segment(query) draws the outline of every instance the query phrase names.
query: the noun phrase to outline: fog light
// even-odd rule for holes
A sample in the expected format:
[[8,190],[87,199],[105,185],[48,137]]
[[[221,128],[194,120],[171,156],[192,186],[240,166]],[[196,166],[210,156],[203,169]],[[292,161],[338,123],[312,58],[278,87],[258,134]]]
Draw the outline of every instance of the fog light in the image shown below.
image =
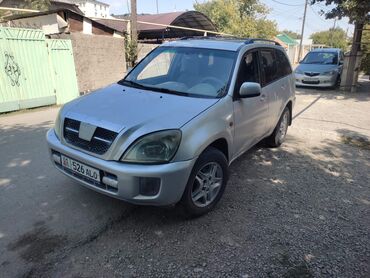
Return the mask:
[[139,191],[140,195],[149,196],[154,196],[158,194],[160,188],[160,184],[161,182],[160,178],[154,178],[140,177],[139,180]]

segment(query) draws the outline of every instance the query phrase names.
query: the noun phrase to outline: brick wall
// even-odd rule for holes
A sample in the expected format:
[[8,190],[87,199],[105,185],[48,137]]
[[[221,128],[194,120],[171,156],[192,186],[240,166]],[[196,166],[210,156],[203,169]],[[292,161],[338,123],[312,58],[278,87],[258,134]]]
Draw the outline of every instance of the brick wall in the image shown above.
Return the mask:
[[83,31],[83,27],[82,18],[81,16],[77,15],[71,13],[68,17],[68,21],[69,27],[70,32],[81,32]]
[[91,91],[108,85],[114,83],[123,78],[127,70],[126,67],[124,49],[124,39],[107,36],[88,35],[80,33],[73,33],[69,35],[58,36],[61,38],[70,38],[72,41],[73,50],[79,90],[81,92]]
[[113,36],[114,31],[113,30],[108,28],[103,25],[93,21],[92,24],[92,33],[98,35],[102,35]]

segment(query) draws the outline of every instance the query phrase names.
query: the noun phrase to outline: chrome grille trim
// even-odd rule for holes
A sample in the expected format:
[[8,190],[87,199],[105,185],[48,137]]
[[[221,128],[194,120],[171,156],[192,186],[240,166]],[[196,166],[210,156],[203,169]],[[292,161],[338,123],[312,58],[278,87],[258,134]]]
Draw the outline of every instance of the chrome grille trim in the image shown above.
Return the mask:
[[103,127],[97,127],[95,131],[91,140],[87,141],[79,137],[80,121],[68,118],[65,118],[64,122],[63,135],[66,142],[71,145],[95,154],[102,155],[108,151],[113,142],[116,138],[118,134],[116,132],[102,128]]

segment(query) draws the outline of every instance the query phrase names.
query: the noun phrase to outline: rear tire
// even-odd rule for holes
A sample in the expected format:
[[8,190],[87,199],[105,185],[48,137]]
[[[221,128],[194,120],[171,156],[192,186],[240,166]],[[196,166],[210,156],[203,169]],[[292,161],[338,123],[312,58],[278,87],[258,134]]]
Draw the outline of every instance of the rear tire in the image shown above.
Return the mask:
[[285,140],[290,120],[291,114],[290,109],[286,106],[273,132],[266,140],[267,144],[271,147],[279,147]]
[[228,176],[228,163],[224,154],[216,148],[209,147],[200,155],[194,166],[190,176],[185,190],[181,199],[180,204],[184,210],[186,216],[191,217],[195,217],[200,216],[212,210],[221,198],[226,187]]

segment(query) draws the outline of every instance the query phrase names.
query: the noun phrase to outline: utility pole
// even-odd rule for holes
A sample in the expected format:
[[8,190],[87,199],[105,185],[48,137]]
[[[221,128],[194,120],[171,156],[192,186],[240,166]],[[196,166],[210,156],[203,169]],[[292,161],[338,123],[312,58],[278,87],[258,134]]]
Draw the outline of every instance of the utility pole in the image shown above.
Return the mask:
[[156,5],[157,15],[159,13],[158,4],[158,0],[156,0]]
[[330,46],[333,47],[333,39],[336,26],[337,17],[336,19],[335,17],[333,26],[332,31],[330,34]]
[[131,14],[130,18],[131,24],[131,39],[133,42],[137,42],[138,35],[137,34],[137,1],[135,0],[131,0]]
[[300,61],[302,52],[303,42],[304,31],[306,16],[307,10],[308,0],[305,0],[304,14],[303,17],[301,32],[301,37],[300,41],[298,57],[298,61]]

